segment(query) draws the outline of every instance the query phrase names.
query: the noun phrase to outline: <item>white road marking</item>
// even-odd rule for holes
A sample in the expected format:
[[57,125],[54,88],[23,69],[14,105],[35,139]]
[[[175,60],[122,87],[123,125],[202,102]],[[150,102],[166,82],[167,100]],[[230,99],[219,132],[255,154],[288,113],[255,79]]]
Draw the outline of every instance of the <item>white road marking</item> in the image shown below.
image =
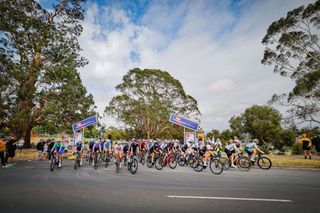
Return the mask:
[[214,197],[196,196],[188,196],[170,195],[165,196],[169,198],[187,199],[203,199],[220,200],[230,200],[247,201],[254,201],[271,202],[284,202],[288,203],[291,202],[295,202],[291,200],[277,199],[272,199],[254,198],[243,198],[225,197]]

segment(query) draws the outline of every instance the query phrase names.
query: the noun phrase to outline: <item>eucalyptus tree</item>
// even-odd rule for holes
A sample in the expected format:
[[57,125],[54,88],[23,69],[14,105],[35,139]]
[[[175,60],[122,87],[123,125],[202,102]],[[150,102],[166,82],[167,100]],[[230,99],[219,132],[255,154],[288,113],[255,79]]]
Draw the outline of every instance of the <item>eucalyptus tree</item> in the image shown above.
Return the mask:
[[[115,116],[117,120],[125,124],[127,128],[132,128],[136,134],[137,137],[154,138],[173,135],[174,133],[178,128],[169,122],[169,117],[171,113],[183,116],[196,120],[200,120],[201,113],[200,112],[197,105],[197,101],[191,96],[186,94],[181,83],[167,72],[159,70],[151,69],[140,70],[138,67],[129,71],[123,78],[123,82],[115,87],[120,94],[118,96],[114,96],[105,110],[107,114]],[[171,131],[173,134],[167,135]]]
[[1,0],[0,5],[0,74],[3,83],[0,87],[1,97],[0,117],[5,120],[1,125],[10,127],[15,134],[19,137],[24,135],[27,143],[29,142],[30,132],[33,126],[49,122],[59,126],[68,126],[74,121],[93,113],[93,98],[88,94],[81,81],[77,68],[87,65],[88,61],[80,55],[81,49],[77,39],[82,31],[81,23],[84,18],[84,4],[87,0],[58,0],[49,8],[43,8],[38,1],[32,0],[25,1],[21,0]]
[[279,103],[282,105],[291,106],[290,113],[291,120],[300,119],[304,121],[308,121],[320,123],[319,113],[320,109],[320,47],[319,40],[320,18],[320,1],[317,1],[307,6],[302,6],[288,12],[286,17],[281,18],[270,25],[267,30],[267,34],[263,38],[262,43],[267,46],[262,60],[262,64],[270,65],[274,66],[274,72],[279,74],[285,77],[289,77],[295,81],[295,86],[292,91],[286,94],[278,95],[277,94],[272,97],[271,103]]

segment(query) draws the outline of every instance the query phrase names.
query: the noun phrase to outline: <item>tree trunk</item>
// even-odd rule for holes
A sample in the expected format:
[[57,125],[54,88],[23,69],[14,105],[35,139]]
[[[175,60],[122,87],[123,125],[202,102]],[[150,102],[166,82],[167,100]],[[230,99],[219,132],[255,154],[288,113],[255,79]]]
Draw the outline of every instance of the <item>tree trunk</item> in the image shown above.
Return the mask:
[[24,148],[31,148],[31,133],[32,127],[30,126],[28,126],[25,132],[24,137],[25,145],[24,143]]

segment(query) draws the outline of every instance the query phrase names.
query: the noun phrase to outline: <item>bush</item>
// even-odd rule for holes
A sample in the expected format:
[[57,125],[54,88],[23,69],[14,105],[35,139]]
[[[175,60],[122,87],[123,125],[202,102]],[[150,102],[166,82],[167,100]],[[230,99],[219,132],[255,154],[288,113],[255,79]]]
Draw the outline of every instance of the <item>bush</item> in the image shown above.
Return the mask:
[[302,144],[298,142],[297,141],[294,145],[293,143],[292,150],[293,154],[299,155],[297,154],[303,154],[304,152],[303,151]]

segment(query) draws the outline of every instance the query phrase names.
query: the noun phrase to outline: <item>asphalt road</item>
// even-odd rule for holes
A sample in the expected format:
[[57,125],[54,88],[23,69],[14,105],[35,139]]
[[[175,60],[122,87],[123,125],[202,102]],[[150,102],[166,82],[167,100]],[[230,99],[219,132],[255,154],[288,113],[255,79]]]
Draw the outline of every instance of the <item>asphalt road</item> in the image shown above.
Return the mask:
[[137,173],[133,175],[124,167],[117,175],[114,163],[107,168],[94,169],[90,165],[85,165],[77,170],[73,170],[73,161],[65,160],[63,168],[50,172],[48,161],[17,161],[15,166],[0,170],[0,212],[56,212],[170,212],[273,212],[297,212],[301,213],[312,212],[320,212],[320,170],[294,169],[273,169],[266,171],[258,169],[253,169],[248,172],[242,172],[236,169],[225,171],[220,175],[215,175],[208,169],[198,173],[187,167],[178,167],[174,170],[167,167],[160,171],[140,165]]

